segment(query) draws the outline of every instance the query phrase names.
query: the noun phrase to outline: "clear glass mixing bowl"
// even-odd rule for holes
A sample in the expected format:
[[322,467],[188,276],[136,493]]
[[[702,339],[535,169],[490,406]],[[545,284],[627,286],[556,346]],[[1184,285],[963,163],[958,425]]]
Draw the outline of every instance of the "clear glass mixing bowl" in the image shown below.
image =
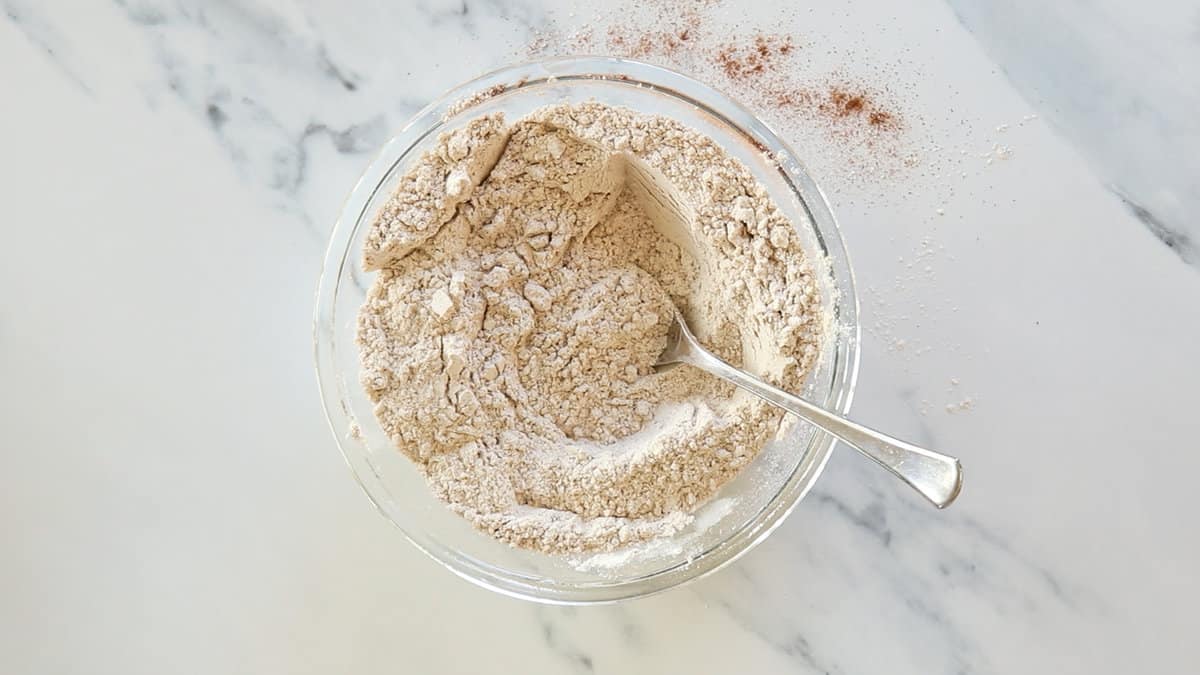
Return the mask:
[[372,404],[360,386],[355,317],[374,276],[361,270],[362,243],[369,225],[411,162],[434,144],[439,134],[454,130],[478,115],[502,110],[510,121],[548,103],[594,101],[670,116],[714,138],[749,167],[793,223],[811,257],[818,263],[824,303],[832,321],[819,366],[810,376],[803,394],[829,409],[847,413],[857,373],[859,332],[856,296],[849,262],[836,224],[823,195],[784,141],[745,108],[704,84],[661,67],[618,58],[586,57],[546,60],[504,68],[457,87],[418,113],[377,155],[353,189],[332,234],[318,288],[314,332],[317,371],[325,412],[342,453],[369,498],[418,548],[455,573],[475,583],[509,595],[549,603],[609,602],[658,592],[704,576],[735,560],[773,531],[814,484],[830,455],[833,438],[801,422],[782,439],[770,444],[698,514],[696,526],[633,556],[604,555],[585,560],[572,560],[512,548],[478,532],[434,497],[421,474],[387,439],[374,418]]

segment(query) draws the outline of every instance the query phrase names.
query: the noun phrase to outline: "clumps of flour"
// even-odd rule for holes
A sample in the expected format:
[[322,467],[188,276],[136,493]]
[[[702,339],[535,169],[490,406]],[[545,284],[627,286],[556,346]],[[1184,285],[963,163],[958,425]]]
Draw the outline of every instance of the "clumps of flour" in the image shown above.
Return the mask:
[[359,315],[360,377],[386,435],[424,472],[434,493],[483,531],[514,545],[552,553],[597,553],[672,535],[690,524],[692,512],[745,466],[779,428],[781,412],[693,368],[652,371],[677,306],[700,339],[719,355],[785,387],[798,389],[817,360],[824,323],[814,274],[791,227],[749,171],[709,138],[672,120],[593,103],[550,105],[508,125],[500,115],[483,116],[444,136],[406,172],[365,238],[364,267],[379,272]]

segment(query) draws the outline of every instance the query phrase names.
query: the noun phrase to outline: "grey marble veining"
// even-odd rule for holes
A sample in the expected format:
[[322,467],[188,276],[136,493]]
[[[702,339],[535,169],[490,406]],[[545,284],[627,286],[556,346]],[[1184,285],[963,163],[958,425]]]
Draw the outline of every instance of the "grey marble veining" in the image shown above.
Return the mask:
[[1200,266],[1200,132],[1200,122],[1194,112],[1200,108],[1200,79],[1196,75],[1196,64],[1200,62],[1200,7],[1188,2],[1128,3],[1113,0],[1064,2],[949,0],[965,26],[978,38],[1019,90],[1092,163],[1093,169],[1148,230],[1188,264]]
[[26,39],[41,52],[59,69],[62,74],[86,92],[90,93],[90,89],[76,70],[74,62],[78,57],[72,53],[71,44],[57,29],[54,25],[46,22],[35,4],[16,0],[5,0],[0,6],[10,24],[23,34]]
[[141,27],[151,45],[166,86],[185,106],[204,119],[248,179],[279,192],[286,201],[296,197],[309,179],[309,146],[316,140],[324,141],[340,154],[360,155],[375,149],[386,139],[390,125],[419,108],[421,101],[398,96],[387,108],[362,117],[346,113],[358,107],[353,99],[363,78],[348,66],[338,64],[305,19],[281,16],[268,7],[245,8],[233,3],[196,3],[189,8],[168,3],[119,3],[130,21]]

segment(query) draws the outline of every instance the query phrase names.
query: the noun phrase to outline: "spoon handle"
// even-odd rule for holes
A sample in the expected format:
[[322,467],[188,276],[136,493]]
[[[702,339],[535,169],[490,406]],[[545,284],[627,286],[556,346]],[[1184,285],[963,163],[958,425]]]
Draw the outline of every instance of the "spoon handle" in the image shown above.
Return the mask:
[[913,445],[861,425],[822,408],[734,367],[706,350],[692,349],[681,360],[727,380],[772,404],[791,412],[826,431],[870,458],[907,483],[938,508],[944,508],[954,501],[962,487],[962,468],[957,459]]

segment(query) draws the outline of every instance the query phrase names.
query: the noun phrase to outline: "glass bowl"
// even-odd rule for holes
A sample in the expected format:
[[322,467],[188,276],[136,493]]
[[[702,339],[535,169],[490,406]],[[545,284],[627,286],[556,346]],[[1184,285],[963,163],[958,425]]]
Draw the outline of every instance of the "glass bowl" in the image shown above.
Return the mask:
[[362,243],[370,223],[412,161],[436,143],[437,137],[482,114],[503,111],[510,122],[547,103],[594,101],[672,117],[714,138],[753,172],[793,224],[819,273],[823,301],[830,320],[819,366],[809,375],[804,395],[831,410],[847,413],[857,373],[859,331],[852,273],[838,228],[822,193],[786,144],[748,110],[706,85],[665,68],[618,58],[582,57],[538,61],[504,68],[457,87],[418,113],[377,155],[351,192],[332,234],[318,288],[314,332],[317,372],[325,412],[343,456],[371,501],[413,544],[453,572],[477,584],[508,595],[549,603],[599,603],[649,595],[701,577],[737,559],[773,531],[814,484],[830,455],[833,438],[803,423],[794,424],[782,438],[771,443],[697,514],[695,525],[674,537],[627,552],[572,559],[516,549],[478,532],[434,497],[417,468],[392,445],[375,420],[372,404],[359,384],[356,315],[374,276],[361,270]]

